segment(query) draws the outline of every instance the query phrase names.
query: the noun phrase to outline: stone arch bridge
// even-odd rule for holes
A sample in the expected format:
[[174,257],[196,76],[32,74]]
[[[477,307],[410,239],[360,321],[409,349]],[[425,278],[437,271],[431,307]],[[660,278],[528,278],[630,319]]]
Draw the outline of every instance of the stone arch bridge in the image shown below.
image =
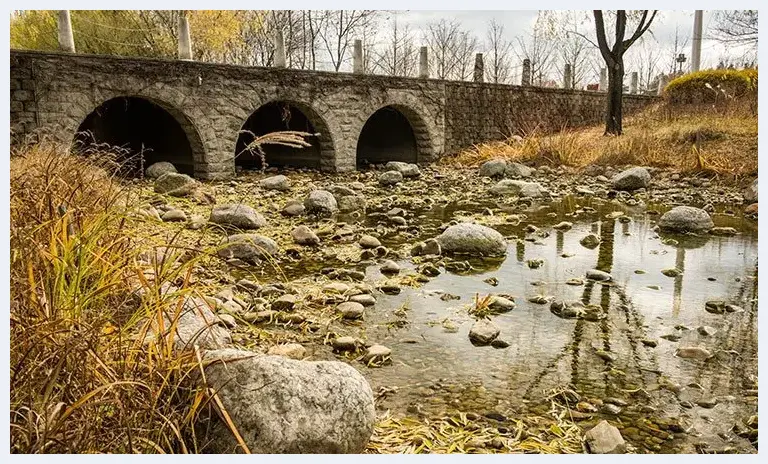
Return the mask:
[[[185,61],[22,51],[11,50],[10,59],[11,132],[13,142],[42,134],[75,146],[107,144],[125,147],[127,152],[141,152],[146,164],[163,159],[175,163],[179,170],[203,179],[222,179],[234,176],[237,165],[260,165],[261,158],[246,148],[254,136],[277,130],[295,130],[318,134],[307,139],[313,146],[302,149],[273,146],[265,146],[266,162],[271,166],[294,166],[341,172],[388,161],[429,162],[472,145],[536,129],[549,130],[599,123],[603,117],[605,93],[440,80],[240,66]],[[625,114],[629,114],[654,101],[655,97],[625,95]]]

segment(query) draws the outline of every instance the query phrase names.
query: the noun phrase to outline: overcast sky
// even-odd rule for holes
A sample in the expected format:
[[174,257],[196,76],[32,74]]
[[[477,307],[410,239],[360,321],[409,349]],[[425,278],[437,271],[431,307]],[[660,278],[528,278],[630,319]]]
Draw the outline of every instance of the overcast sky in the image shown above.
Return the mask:
[[[489,21],[494,18],[504,26],[506,38],[514,42],[516,37],[530,35],[538,14],[537,10],[489,11],[419,11],[409,10],[393,12],[400,24],[409,24],[416,33],[417,41],[421,39],[421,32],[429,23],[439,21],[443,18],[454,18],[475,35],[482,43],[485,39]],[[648,46],[657,47],[663,55],[661,66],[668,66],[673,54],[676,29],[681,40],[687,42],[682,51],[688,59],[684,66],[690,66],[691,40],[694,10],[685,11],[679,10],[660,11],[650,30],[651,34],[644,39],[650,42]],[[742,48],[728,48],[709,38],[713,24],[713,12],[705,10],[703,23],[702,60],[702,68],[715,67],[721,59],[728,57],[740,61],[746,59],[750,61],[755,60],[754,54]],[[595,32],[593,18],[589,12],[580,31],[595,41]],[[625,70],[630,73],[633,60],[637,59],[640,45],[636,45],[637,49],[627,51]],[[383,25],[377,37],[379,41],[385,40],[389,32],[387,26]]]

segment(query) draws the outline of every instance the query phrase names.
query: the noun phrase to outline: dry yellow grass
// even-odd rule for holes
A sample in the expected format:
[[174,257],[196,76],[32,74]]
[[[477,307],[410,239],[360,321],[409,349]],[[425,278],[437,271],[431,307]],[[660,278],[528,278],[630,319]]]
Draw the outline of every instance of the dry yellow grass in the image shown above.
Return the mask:
[[618,137],[604,136],[602,126],[566,130],[553,134],[531,133],[521,141],[509,140],[479,144],[452,157],[444,158],[443,163],[459,167],[476,166],[489,159],[500,158],[537,165],[563,165],[581,167],[593,164],[608,165],[642,165],[674,168],[682,172],[702,172],[723,175],[748,176],[757,174],[758,160],[757,142],[758,128],[757,115],[748,101],[743,101],[741,105],[734,105],[724,110],[711,107],[674,107],[664,103],[658,104],[625,121],[625,134]]

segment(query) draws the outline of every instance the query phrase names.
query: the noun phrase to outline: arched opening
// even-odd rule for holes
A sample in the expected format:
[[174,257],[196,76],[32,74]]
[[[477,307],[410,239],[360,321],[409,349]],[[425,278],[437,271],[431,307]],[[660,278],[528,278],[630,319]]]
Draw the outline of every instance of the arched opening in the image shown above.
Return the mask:
[[399,110],[392,106],[386,106],[373,113],[366,122],[360,134],[357,145],[356,155],[358,168],[371,164],[381,164],[391,161],[400,161],[414,163],[418,161],[418,147],[415,132],[408,118]]
[[[74,140],[74,150],[87,152],[116,146],[124,164],[124,171],[129,175],[136,175],[148,166],[156,162],[163,161],[171,162],[179,172],[193,175],[194,171],[195,152],[202,150],[202,145],[196,136],[192,124],[178,111],[171,109],[177,115],[172,114],[166,108],[147,99],[138,97],[118,97],[106,101],[86,117],[79,127]],[[191,133],[194,140],[190,140],[187,133]]]
[[319,169],[323,151],[332,150],[327,129],[320,118],[311,109],[282,101],[273,101],[258,108],[246,121],[241,130],[236,144],[235,161],[237,166],[241,166],[245,169],[259,169],[263,168],[261,157],[257,149],[248,147],[256,137],[273,132],[284,131],[297,131],[321,135],[304,138],[312,146],[299,148],[276,144],[266,144],[261,146],[268,167],[285,167]]

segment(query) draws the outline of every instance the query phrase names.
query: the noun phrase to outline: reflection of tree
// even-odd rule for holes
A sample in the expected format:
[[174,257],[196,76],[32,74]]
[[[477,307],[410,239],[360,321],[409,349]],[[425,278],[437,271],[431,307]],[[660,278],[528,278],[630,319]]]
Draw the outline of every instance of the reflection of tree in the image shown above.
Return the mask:
[[556,232],[556,252],[558,256],[562,255],[564,246],[564,232],[559,230],[557,231]]
[[525,259],[525,242],[522,240],[518,240],[516,246],[516,258],[518,262],[523,262]]
[[681,306],[682,286],[683,280],[683,272],[685,268],[685,249],[682,247],[676,247],[676,254],[675,265],[676,269],[680,271],[679,274],[674,277],[673,302],[673,316],[677,317],[679,314]]

